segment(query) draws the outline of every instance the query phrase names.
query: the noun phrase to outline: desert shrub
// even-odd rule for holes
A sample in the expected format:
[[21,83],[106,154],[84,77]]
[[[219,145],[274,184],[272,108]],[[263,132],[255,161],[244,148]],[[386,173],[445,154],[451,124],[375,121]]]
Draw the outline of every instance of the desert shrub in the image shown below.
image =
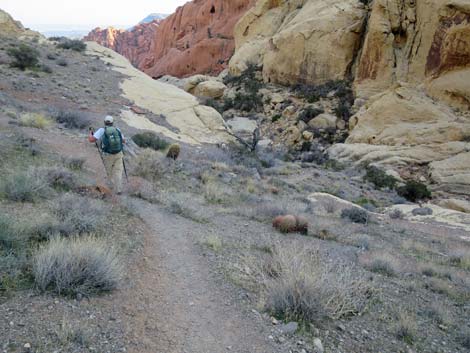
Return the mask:
[[397,188],[397,193],[401,196],[412,202],[417,202],[415,201],[431,198],[431,192],[426,185],[420,182],[414,181],[408,181],[405,185]]
[[47,65],[41,65],[41,70],[46,73],[53,73],[53,71],[51,67]]
[[262,85],[260,81],[256,78],[257,73],[262,69],[254,63],[248,63],[247,67],[239,76],[235,76],[228,74],[224,79],[224,84],[228,85],[239,86],[243,86],[247,92],[257,93]]
[[394,209],[389,213],[389,217],[392,219],[403,219],[405,215],[404,214],[400,209]]
[[341,218],[345,219],[349,219],[350,221],[354,223],[365,224],[368,222],[369,218],[368,212],[365,210],[357,207],[353,207],[351,208],[343,209],[341,213]]
[[47,57],[48,60],[56,60],[57,58],[57,56],[56,55],[52,53],[48,53],[46,57]]
[[208,98],[208,99],[202,101],[202,104],[213,108],[219,112],[221,115],[224,111],[224,107],[222,103],[212,98]]
[[210,249],[215,252],[219,252],[221,251],[223,247],[223,243],[221,238],[219,236],[215,235],[210,235],[203,239],[202,244],[203,245],[207,246]]
[[334,91],[333,95],[343,101],[348,102],[350,106],[354,101],[354,96],[353,92],[351,88],[351,83],[347,81],[338,80],[336,81],[329,81],[324,84],[318,85],[310,85],[300,84],[294,87],[294,91],[302,98],[306,99],[309,103],[313,103],[318,101],[322,98],[327,98],[330,93]]
[[19,122],[21,126],[27,127],[31,127],[40,129],[44,129],[51,125],[52,121],[48,118],[41,114],[33,113],[26,113],[21,116]]
[[307,123],[307,124],[313,119],[324,112],[324,110],[320,108],[317,108],[310,106],[301,111],[298,117],[298,120]]
[[76,294],[90,294],[113,290],[118,287],[121,281],[123,268],[112,246],[93,237],[70,238],[56,238],[52,239],[38,250],[33,259],[33,271],[36,285],[42,291],[50,290],[59,294],[71,295]]
[[72,170],[80,170],[82,169],[85,162],[85,159],[80,157],[71,157],[69,158],[65,158],[63,161],[64,165],[68,168]]
[[50,189],[48,184],[44,177],[42,177],[32,168],[27,170],[19,169],[15,169],[11,171],[6,175],[4,175],[0,181],[0,196],[11,201],[22,202],[33,202],[43,198],[50,196]]
[[398,320],[396,330],[396,337],[401,340],[408,344],[412,345],[416,339],[417,327],[416,321],[414,317],[404,312],[400,312],[398,316]]
[[387,174],[380,169],[374,166],[368,166],[366,169],[366,174],[363,179],[370,182],[378,189],[388,188],[391,189],[395,188],[397,183],[397,179]]
[[351,266],[341,265],[332,265],[321,258],[317,250],[308,250],[289,245],[275,248],[272,254],[262,266],[262,271],[264,280],[267,310],[274,316],[282,319],[309,322],[319,321],[324,318],[338,319],[361,313],[366,307],[371,294],[371,287],[358,271],[354,271]]
[[149,149],[144,151],[138,155],[133,173],[136,175],[149,180],[156,180],[164,176],[168,170],[167,165],[164,161],[162,155],[154,151]]
[[7,249],[11,249],[19,246],[21,242],[16,230],[12,221],[8,216],[1,214],[0,217],[0,249],[2,248]]
[[58,48],[65,49],[70,49],[75,51],[82,52],[86,50],[86,44],[80,40],[75,40],[64,38],[60,40],[60,41],[57,45]]
[[66,169],[62,167],[51,167],[47,168],[38,169],[38,173],[44,178],[48,185],[56,189],[65,191],[69,191],[75,188],[78,183],[75,174]]
[[470,254],[467,252],[463,251],[459,251],[451,254],[450,253],[449,261],[450,265],[454,266],[459,267],[465,270],[470,270]]
[[282,118],[282,115],[280,114],[274,114],[276,115],[272,116],[271,120],[273,123],[276,122]]
[[211,180],[204,185],[203,194],[205,199],[208,203],[215,204],[226,204],[233,200],[233,195],[230,189],[222,184]]
[[60,234],[65,236],[88,233],[95,233],[101,230],[109,211],[108,207],[101,201],[84,197],[71,193],[63,194],[57,199],[53,201],[53,209],[60,222],[60,227],[58,231]]
[[28,68],[36,68],[38,65],[40,53],[37,50],[31,47],[21,43],[18,47],[12,47],[7,50],[7,54],[12,57],[14,61],[10,64],[13,67],[19,68],[20,70],[24,70]]
[[68,63],[66,59],[62,58],[61,58],[57,60],[57,65],[64,67],[68,66]]
[[90,126],[92,122],[91,117],[86,113],[78,111],[65,110],[61,110],[53,113],[53,118],[59,123],[64,125],[64,127],[71,129],[83,129]]
[[139,147],[144,148],[150,148],[157,151],[166,149],[169,145],[169,143],[165,140],[157,136],[155,133],[151,132],[143,132],[145,133],[140,133],[133,136],[132,139]]
[[396,271],[393,264],[386,258],[375,258],[369,265],[369,269],[373,272],[381,274],[387,276],[392,277],[396,275]]
[[339,118],[343,120],[348,121],[352,114],[351,109],[351,104],[347,101],[340,99],[337,105],[334,110],[335,115]]
[[231,109],[235,109],[247,112],[257,111],[263,107],[262,95],[255,93],[250,93],[246,94],[246,93],[237,92],[234,98],[225,98],[224,103],[223,110],[225,111]]

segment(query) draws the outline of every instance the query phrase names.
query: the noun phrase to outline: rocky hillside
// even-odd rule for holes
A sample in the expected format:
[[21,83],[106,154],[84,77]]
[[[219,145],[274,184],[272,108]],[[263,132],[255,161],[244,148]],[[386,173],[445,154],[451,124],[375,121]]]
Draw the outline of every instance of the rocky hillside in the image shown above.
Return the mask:
[[16,37],[21,39],[32,38],[36,37],[37,39],[42,38],[41,34],[37,32],[26,29],[19,21],[15,21],[9,14],[4,11],[0,9],[0,34],[4,37]]
[[[447,191],[469,193],[470,155],[469,151],[470,119],[468,112],[470,105],[470,6],[467,0],[419,0],[415,1],[393,0],[360,1],[356,0],[318,0],[278,1],[260,0],[237,24],[234,30],[236,51],[230,62],[231,75],[240,75],[252,62],[261,67],[264,82],[285,85],[303,84],[312,87],[338,79],[351,82],[356,99],[351,112],[358,112],[348,122],[350,135],[345,144],[339,144],[330,149],[330,156],[345,162],[382,164],[386,168],[392,168],[404,177],[410,175],[405,166],[420,166],[423,180],[438,184]],[[303,127],[294,131],[300,136]]]
[[192,1],[183,6],[178,8],[175,13],[163,20],[158,20],[136,26],[130,31],[117,30],[112,28],[93,30],[84,40],[95,41],[102,45],[112,49],[125,56],[138,68],[153,77],[159,77],[167,74],[180,77],[192,75],[197,73],[218,74],[226,67],[234,49],[233,29],[237,21],[253,4],[254,0],[234,0],[230,1],[218,0]]

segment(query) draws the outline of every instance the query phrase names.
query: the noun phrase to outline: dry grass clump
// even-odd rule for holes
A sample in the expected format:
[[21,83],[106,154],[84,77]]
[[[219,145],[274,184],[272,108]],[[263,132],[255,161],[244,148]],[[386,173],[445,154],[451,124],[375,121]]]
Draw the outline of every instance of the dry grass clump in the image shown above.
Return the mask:
[[68,170],[63,167],[56,166],[58,167],[52,167],[40,168],[37,172],[38,176],[42,178],[46,181],[48,185],[55,189],[63,191],[69,191],[73,189],[78,186],[78,182],[75,174]]
[[398,318],[396,330],[396,337],[401,340],[408,344],[412,345],[416,341],[417,327],[416,318],[412,315],[404,311],[399,311]]
[[386,276],[392,277],[397,276],[400,272],[400,264],[398,259],[391,255],[387,253],[383,253],[379,252],[380,253],[370,253],[366,255],[367,258],[365,262],[365,267],[371,271]]
[[70,238],[72,239],[56,238],[52,239],[38,250],[33,259],[33,273],[37,287],[42,291],[50,290],[59,294],[71,295],[80,293],[85,295],[112,290],[118,287],[122,278],[122,265],[116,253],[110,245],[93,237]]
[[201,242],[201,244],[206,246],[210,249],[215,252],[219,252],[221,251],[223,247],[223,243],[221,238],[219,236],[215,235],[208,235],[208,236],[204,238]]
[[109,211],[108,207],[101,201],[84,197],[71,193],[61,195],[58,199],[53,201],[53,208],[60,223],[59,233],[62,235],[72,235],[96,232],[99,232],[104,223]]
[[20,125],[25,127],[29,127],[41,129],[44,129],[48,127],[52,124],[52,121],[44,115],[36,113],[26,113],[21,116],[19,120]]
[[17,168],[10,171],[5,175],[3,175],[0,184],[0,197],[11,201],[22,202],[33,202],[50,196],[51,191],[48,183],[46,179],[37,173],[35,169],[32,168],[25,170]]
[[148,180],[157,180],[163,177],[163,176],[167,171],[162,155],[150,149],[146,149],[141,153],[137,156],[136,163],[134,170],[134,174]]
[[455,252],[450,255],[449,262],[452,265],[461,268],[465,270],[470,270],[470,251],[466,251],[460,250],[462,251]]
[[209,203],[214,204],[225,204],[229,203],[234,200],[234,195],[232,194],[231,189],[224,185],[220,183],[215,181],[209,180],[204,186],[203,192],[205,200]]
[[337,319],[361,313],[366,308],[372,293],[372,287],[359,271],[353,269],[348,265],[332,265],[321,259],[318,249],[310,250],[289,245],[274,248],[272,255],[268,256],[267,261],[261,264],[261,276],[263,280],[266,307],[274,316],[285,319],[312,322],[326,318]]

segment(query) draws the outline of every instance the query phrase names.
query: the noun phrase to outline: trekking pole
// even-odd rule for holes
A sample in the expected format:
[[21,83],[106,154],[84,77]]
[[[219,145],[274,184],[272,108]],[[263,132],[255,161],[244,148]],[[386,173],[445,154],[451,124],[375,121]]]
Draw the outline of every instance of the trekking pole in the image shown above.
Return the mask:
[[[105,164],[102,153],[97,141],[95,141],[95,145],[98,151],[103,164],[104,167],[105,165]],[[89,131],[93,134],[94,134],[94,130],[91,126],[89,129]]]
[[124,171],[127,183],[129,183],[128,175],[126,166],[124,158],[124,147],[123,149],[123,157],[122,159]]

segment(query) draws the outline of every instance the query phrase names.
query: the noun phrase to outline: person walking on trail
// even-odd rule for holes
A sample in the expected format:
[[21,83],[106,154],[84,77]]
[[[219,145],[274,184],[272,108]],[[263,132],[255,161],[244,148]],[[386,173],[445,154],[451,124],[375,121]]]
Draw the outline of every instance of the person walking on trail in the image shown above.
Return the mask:
[[118,128],[114,127],[114,120],[112,116],[106,116],[104,120],[104,126],[95,132],[94,133],[91,129],[87,140],[92,143],[100,143],[102,158],[106,171],[108,179],[113,191],[118,194],[122,194],[122,176],[124,167],[123,160],[123,144],[125,144],[124,136]]

